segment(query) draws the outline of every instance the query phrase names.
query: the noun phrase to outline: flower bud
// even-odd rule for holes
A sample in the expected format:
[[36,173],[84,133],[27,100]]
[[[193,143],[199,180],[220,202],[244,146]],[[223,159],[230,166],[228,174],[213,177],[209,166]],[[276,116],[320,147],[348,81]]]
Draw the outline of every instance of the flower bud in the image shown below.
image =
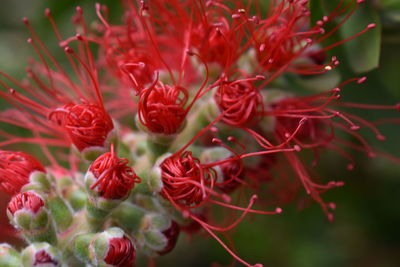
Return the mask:
[[45,172],[44,167],[34,158],[28,154],[21,152],[16,152],[0,150],[0,190],[8,194],[13,195],[19,193],[21,189],[25,184],[29,183],[29,178],[31,174],[35,171]]
[[167,242],[164,248],[156,252],[160,255],[164,255],[172,251],[174,248],[177,242],[179,235],[180,231],[180,227],[175,221],[171,220],[171,222],[170,226],[162,231],[163,236],[166,238]]
[[21,252],[22,262],[22,266],[27,267],[56,267],[61,266],[61,256],[59,251],[54,247],[47,243],[34,243],[27,247]]
[[20,229],[25,238],[31,241],[47,242],[54,243],[55,235],[54,229],[49,217],[43,198],[38,194],[32,191],[16,194],[10,201],[7,208],[7,214],[11,222],[15,228]]
[[5,267],[20,267],[21,265],[21,258],[19,252],[14,249],[9,245],[5,243],[1,244],[0,245],[0,266]]
[[16,194],[10,201],[7,208],[7,212],[9,217],[12,222],[17,228],[21,228],[25,230],[32,230],[46,226],[48,222],[47,212],[45,208],[45,203],[41,196],[31,191]]
[[88,218],[93,228],[98,230],[111,211],[125,199],[126,199],[136,183],[142,182],[141,181],[132,168],[128,166],[128,160],[119,158],[116,155],[112,146],[111,151],[102,155],[93,162],[85,176],[85,186],[88,193],[88,201],[86,206]]
[[124,267],[133,266],[136,256],[136,250],[134,244],[124,232],[119,228],[113,227],[115,228],[110,228],[103,232],[94,235],[92,234],[87,234],[78,236],[75,241],[75,252],[77,256],[83,260],[96,266],[103,267],[109,266]]
[[150,213],[143,217],[141,228],[139,232],[139,239],[142,240],[142,245],[145,252],[151,256],[157,255],[163,255],[168,253],[173,250],[176,244],[180,231],[180,227],[175,221],[164,215],[154,213]]

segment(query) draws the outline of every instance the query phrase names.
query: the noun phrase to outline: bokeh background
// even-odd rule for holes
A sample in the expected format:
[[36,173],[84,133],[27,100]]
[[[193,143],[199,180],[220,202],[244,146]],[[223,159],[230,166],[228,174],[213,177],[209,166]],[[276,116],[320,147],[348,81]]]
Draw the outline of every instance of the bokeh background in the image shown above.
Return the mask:
[[[395,267],[400,265],[400,166],[382,158],[371,159],[361,155],[356,155],[359,163],[354,171],[348,172],[340,160],[333,159],[323,162],[319,168],[323,176],[344,180],[346,187],[334,189],[324,195],[325,199],[336,202],[335,223],[329,223],[323,215],[318,205],[314,204],[300,210],[296,203],[284,207],[284,213],[279,216],[262,216],[252,217],[240,224],[234,236],[239,254],[251,262],[259,262],[269,266],[317,267],[324,266],[369,266]],[[342,63],[339,69],[342,78],[358,76],[360,72],[367,71],[368,82],[360,87],[346,89],[345,99],[366,103],[387,104],[400,103],[400,0],[367,1],[365,10],[359,15],[363,20],[379,24],[376,34],[370,35],[334,51],[340,58]],[[94,1],[88,0],[75,1],[33,0],[0,0],[0,70],[19,78],[23,78],[27,60],[34,53],[26,41],[28,34],[21,20],[24,16],[28,17],[47,45],[62,53],[51,36],[50,26],[43,14],[45,8],[50,7],[63,33],[67,36],[73,33],[70,18],[74,11],[74,7],[80,4],[84,9],[89,20],[94,17]],[[231,257],[211,238],[206,234],[189,238],[181,236],[176,249],[170,254],[158,260],[159,266],[209,266],[215,262],[226,265],[231,263]],[[400,125],[388,125],[382,128],[388,140],[383,142],[374,141],[370,134],[371,143],[394,156],[400,157]],[[399,117],[399,113],[373,112],[364,111],[358,113],[372,120],[384,117]],[[122,10],[118,1],[101,1],[110,7],[112,18],[117,22]],[[4,229],[0,229],[0,242],[16,242]],[[0,196],[0,222],[5,220],[4,208],[8,197]],[[372,69],[374,59],[364,63],[365,57],[374,57],[374,53],[379,55],[379,68]],[[362,28],[358,20],[348,24],[356,30]],[[310,0],[318,5],[322,0]],[[335,3],[339,0],[328,0]]]

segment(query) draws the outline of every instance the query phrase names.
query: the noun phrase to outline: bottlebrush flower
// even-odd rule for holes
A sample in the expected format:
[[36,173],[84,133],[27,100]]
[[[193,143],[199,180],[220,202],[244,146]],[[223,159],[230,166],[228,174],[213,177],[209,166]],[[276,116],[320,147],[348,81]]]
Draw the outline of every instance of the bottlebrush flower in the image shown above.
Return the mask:
[[100,62],[110,69],[112,73],[120,83],[133,89],[138,93],[153,82],[155,78],[155,73],[160,71],[169,73],[170,79],[174,79],[172,74],[174,70],[181,70],[182,53],[183,45],[180,37],[180,33],[176,32],[179,36],[156,30],[157,26],[164,27],[158,20],[148,19],[154,15],[149,15],[149,9],[142,0],[139,9],[130,1],[123,1],[125,7],[124,24],[120,25],[111,25],[102,14],[105,9],[99,4],[96,5],[97,14],[102,23],[100,28],[101,36],[93,41],[98,43],[103,53],[100,54]]
[[112,145],[111,151],[104,154],[99,157],[92,163],[86,176],[86,183],[90,191],[95,191],[100,196],[106,199],[122,199],[126,198],[134,187],[135,183],[140,183],[141,179],[136,174],[132,167],[128,166],[128,160],[120,158],[117,156]]
[[263,100],[259,91],[251,82],[252,80],[263,79],[261,76],[254,79],[246,79],[227,82],[222,81],[215,94],[214,99],[218,107],[223,114],[222,122],[223,122],[232,126],[245,126],[257,123],[261,118],[263,113]]
[[29,183],[29,178],[31,173],[35,171],[45,172],[44,167],[33,157],[26,153],[22,152],[16,152],[0,150],[0,191],[4,192],[11,195],[14,195],[20,192],[20,190],[25,184]]
[[[29,82],[19,82],[5,73],[0,73],[4,80],[0,80],[0,84],[9,90],[9,94],[0,91],[0,95],[16,108],[3,112],[0,117],[0,121],[30,130],[34,136],[30,137],[18,137],[3,133],[2,136],[9,139],[0,143],[0,145],[7,145],[21,142],[39,144],[50,160],[56,166],[56,161],[48,150],[47,146],[65,147],[73,144],[81,151],[94,147],[103,147],[114,128],[113,123],[104,106],[96,67],[88,43],[88,39],[84,33],[78,33],[72,38],[63,40],[51,15],[50,11],[46,9],[46,14],[52,25],[59,43],[64,47],[65,54],[74,72],[76,77],[70,76],[42,42],[25,17],[24,22],[32,36],[27,42],[33,47],[39,58],[39,62],[32,61],[27,69]],[[84,23],[82,10],[78,7],[77,12],[78,21]],[[77,54],[71,46],[76,45],[79,52]]]
[[[351,16],[365,0],[353,0],[349,2],[340,1],[332,12],[312,25],[310,19],[309,0],[286,0],[271,3],[266,17],[259,13],[255,16],[250,17],[248,9],[243,9],[232,16],[236,19],[240,20],[251,35],[251,41],[254,48],[259,65],[257,69],[261,69],[268,73],[274,73],[270,80],[274,79],[284,71],[307,75],[312,75],[326,72],[337,66],[339,62],[334,56],[330,62],[325,62],[326,52],[331,49],[353,39],[371,29],[375,27],[375,24],[369,24],[358,33],[348,38],[323,47],[322,42],[336,32]],[[333,22],[338,23],[329,30],[324,29]]]
[[187,111],[185,107],[188,100],[188,93],[185,88],[178,86],[170,86],[166,85],[161,82],[158,82],[152,86],[141,91],[138,106],[138,117],[141,125],[145,127],[145,129],[152,133],[168,135],[175,134],[181,130],[185,122]]

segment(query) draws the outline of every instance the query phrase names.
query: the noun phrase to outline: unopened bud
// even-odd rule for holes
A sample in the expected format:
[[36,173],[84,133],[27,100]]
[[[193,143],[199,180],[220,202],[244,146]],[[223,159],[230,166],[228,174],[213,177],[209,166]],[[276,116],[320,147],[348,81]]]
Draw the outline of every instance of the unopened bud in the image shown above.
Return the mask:
[[3,243],[1,244],[0,245],[0,266],[5,267],[20,267],[21,265],[21,258],[19,252],[17,251],[8,244],[4,243]]
[[22,266],[27,267],[56,267],[61,266],[61,256],[59,250],[47,243],[42,243],[34,243],[27,247],[21,252],[22,262]]

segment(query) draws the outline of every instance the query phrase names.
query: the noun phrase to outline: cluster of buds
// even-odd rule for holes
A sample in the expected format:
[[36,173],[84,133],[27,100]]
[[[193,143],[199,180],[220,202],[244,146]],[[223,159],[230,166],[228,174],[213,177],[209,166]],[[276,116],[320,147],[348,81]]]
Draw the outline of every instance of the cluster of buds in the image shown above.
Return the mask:
[[[370,158],[382,153],[375,151],[357,130],[364,128],[373,132],[378,140],[386,139],[374,123],[350,113],[351,109],[400,110],[399,104],[390,106],[343,102],[340,97],[348,83],[361,84],[367,81],[365,77],[352,78],[318,93],[306,96],[295,94],[291,83],[283,82],[295,75],[323,75],[339,66],[339,60],[334,56],[328,59],[331,49],[374,28],[375,24],[361,25],[358,33],[344,40],[329,44],[330,37],[346,22],[364,1],[360,0],[340,1],[335,9],[312,23],[308,0],[292,0],[270,1],[264,13],[261,1],[171,1],[166,8],[164,0],[138,1],[123,0],[124,13],[118,25],[108,21],[108,8],[97,3],[95,9],[99,21],[87,25],[82,9],[78,6],[73,21],[76,35],[63,37],[50,10],[45,11],[68,67],[59,62],[25,17],[23,21],[31,35],[28,42],[37,54],[38,61],[32,61],[27,69],[28,81],[21,82],[0,71],[1,96],[13,106],[0,112],[0,123],[27,130],[32,134],[21,136],[0,131],[0,147],[7,150],[0,150],[0,192],[12,196],[6,211],[2,211],[28,244],[21,252],[7,244],[0,244],[0,266],[134,266],[136,257],[142,255],[152,260],[173,250],[181,234],[193,234],[203,231],[220,243],[234,259],[246,266],[263,266],[246,262],[219,235],[227,236],[248,214],[277,215],[283,212],[281,206],[297,200],[305,194],[319,204],[329,220],[333,220],[334,203],[325,201],[321,195],[329,189],[345,185],[342,181],[316,181],[315,167],[322,151],[332,151],[349,161],[347,169],[355,169],[355,161],[351,151],[366,153]],[[39,149],[43,163],[26,153],[12,151],[14,144],[28,144]],[[312,168],[306,162],[309,152],[314,155]],[[344,139],[338,131],[348,134],[352,140]],[[91,48],[97,46],[98,55],[93,56]],[[223,215],[214,217],[214,208]],[[262,209],[253,208],[258,199],[258,204]]]

